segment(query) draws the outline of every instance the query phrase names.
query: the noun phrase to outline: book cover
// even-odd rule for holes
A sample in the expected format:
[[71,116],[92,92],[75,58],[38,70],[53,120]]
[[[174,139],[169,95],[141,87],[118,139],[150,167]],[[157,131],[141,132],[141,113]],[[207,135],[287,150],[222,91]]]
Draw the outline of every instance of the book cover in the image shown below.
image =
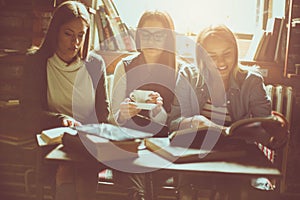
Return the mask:
[[263,61],[275,61],[275,53],[277,57],[278,55],[278,54],[280,43],[284,20],[283,18],[275,18],[277,17],[268,19],[267,23],[266,32],[271,35],[268,43],[268,47],[266,53],[265,60]]
[[85,147],[90,154],[100,162],[107,162],[119,160],[123,160],[137,158],[138,156],[138,147],[142,141],[139,139],[123,140],[119,141],[111,140],[106,138],[91,134],[87,134],[80,132],[79,135],[84,147]]
[[192,148],[187,148],[176,146],[171,145],[169,138],[146,138],[145,141],[145,146],[151,151],[174,163],[181,163],[211,161],[217,161],[231,159],[241,157],[246,155],[247,151],[244,149],[229,149],[220,151],[218,150],[211,150]]
[[54,144],[58,144],[62,143],[62,138],[64,134],[76,135],[77,133],[77,131],[69,127],[58,127],[56,128],[55,128],[44,130],[39,134],[37,135],[37,139],[39,146],[42,146]]
[[87,152],[99,161],[102,162],[106,161],[107,162],[126,159],[132,159],[137,157],[138,148],[143,138],[151,137],[153,134],[117,126],[110,124],[104,123],[99,124],[87,124],[80,126],[75,127],[75,130],[79,133],[75,137],[68,134],[64,134],[63,139],[63,143],[65,148],[73,151],[82,152],[86,153]]
[[279,31],[276,44],[275,52],[274,57],[274,61],[277,63],[279,63],[283,61],[283,57],[284,57],[281,53],[282,49],[283,49],[282,47],[284,46],[283,41],[284,35],[283,31],[284,32],[285,19],[284,18],[280,18],[280,24]]

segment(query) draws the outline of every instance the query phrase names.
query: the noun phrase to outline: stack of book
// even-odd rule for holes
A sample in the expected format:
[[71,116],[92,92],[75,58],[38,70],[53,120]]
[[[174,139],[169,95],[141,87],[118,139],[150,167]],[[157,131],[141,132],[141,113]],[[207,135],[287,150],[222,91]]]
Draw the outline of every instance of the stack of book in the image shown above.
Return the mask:
[[69,127],[59,127],[55,128],[44,130],[39,134],[37,134],[37,141],[39,146],[43,146],[56,144],[60,144],[62,143],[62,139],[64,135],[65,134],[69,134],[74,136],[77,135],[77,130],[73,129]]

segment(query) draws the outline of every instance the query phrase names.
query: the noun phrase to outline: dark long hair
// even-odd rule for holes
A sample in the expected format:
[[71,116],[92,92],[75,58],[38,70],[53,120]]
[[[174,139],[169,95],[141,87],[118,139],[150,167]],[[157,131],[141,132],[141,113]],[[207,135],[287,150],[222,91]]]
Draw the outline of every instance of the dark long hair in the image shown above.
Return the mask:
[[47,33],[39,51],[43,53],[47,58],[51,57],[56,52],[58,44],[58,34],[61,27],[65,24],[77,18],[79,18],[83,19],[86,23],[88,27],[83,47],[78,51],[78,56],[82,59],[86,59],[88,53],[89,45],[90,16],[88,11],[84,4],[81,3],[76,1],[66,1],[59,5],[55,10],[53,14],[53,16],[49,25]]
[[162,53],[160,61],[161,61],[161,64],[165,64],[175,69],[175,73],[177,71],[176,66],[175,57],[176,59],[175,51],[176,53],[176,42],[174,30],[174,25],[173,21],[171,17],[168,13],[161,11],[156,11],[148,11],[144,12],[139,21],[137,28],[135,40],[136,44],[136,47],[139,52],[141,52],[140,40],[139,33],[139,29],[143,27],[146,21],[152,21],[156,20],[161,22],[166,30],[168,30],[167,45],[168,43],[167,49]]

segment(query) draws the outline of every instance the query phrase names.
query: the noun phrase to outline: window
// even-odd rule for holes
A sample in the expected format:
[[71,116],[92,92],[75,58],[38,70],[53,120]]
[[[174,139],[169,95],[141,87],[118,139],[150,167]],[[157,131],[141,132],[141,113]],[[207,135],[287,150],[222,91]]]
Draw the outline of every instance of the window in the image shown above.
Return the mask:
[[[193,43],[195,36],[201,29],[210,24],[219,23],[225,24],[238,35],[239,42],[239,57],[242,59],[246,55],[253,35],[257,29],[265,29],[268,18],[275,17],[283,17],[285,14],[285,0],[202,0],[112,0],[123,23],[125,23],[129,29],[135,29],[142,14],[146,10],[163,10],[168,12],[171,16],[175,25],[175,30],[178,34],[177,50],[179,54],[188,57],[192,57],[191,55],[194,50]],[[99,0],[93,0],[97,3],[96,8],[103,3]],[[186,39],[187,34],[192,40]]]
[[113,0],[122,19],[127,25],[130,28],[131,27],[135,28],[142,13],[146,10],[156,10],[154,9],[164,10],[168,12],[174,20],[176,31],[180,33],[192,33],[197,34],[203,27],[213,23],[223,23],[225,24],[237,33],[250,34],[250,35],[254,33],[257,26],[263,27],[264,14],[274,15],[278,16],[279,15],[284,16],[285,0],[208,0],[125,0]]

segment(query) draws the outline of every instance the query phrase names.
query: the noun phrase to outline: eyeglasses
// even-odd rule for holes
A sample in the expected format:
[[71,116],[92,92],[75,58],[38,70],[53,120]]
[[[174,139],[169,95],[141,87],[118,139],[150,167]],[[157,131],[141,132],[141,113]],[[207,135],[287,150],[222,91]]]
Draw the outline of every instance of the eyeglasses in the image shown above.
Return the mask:
[[139,30],[139,35],[141,39],[141,40],[148,41],[150,40],[150,38],[156,42],[160,42],[160,43],[164,41],[167,37],[167,32],[165,31],[160,31],[152,32],[145,30]]

